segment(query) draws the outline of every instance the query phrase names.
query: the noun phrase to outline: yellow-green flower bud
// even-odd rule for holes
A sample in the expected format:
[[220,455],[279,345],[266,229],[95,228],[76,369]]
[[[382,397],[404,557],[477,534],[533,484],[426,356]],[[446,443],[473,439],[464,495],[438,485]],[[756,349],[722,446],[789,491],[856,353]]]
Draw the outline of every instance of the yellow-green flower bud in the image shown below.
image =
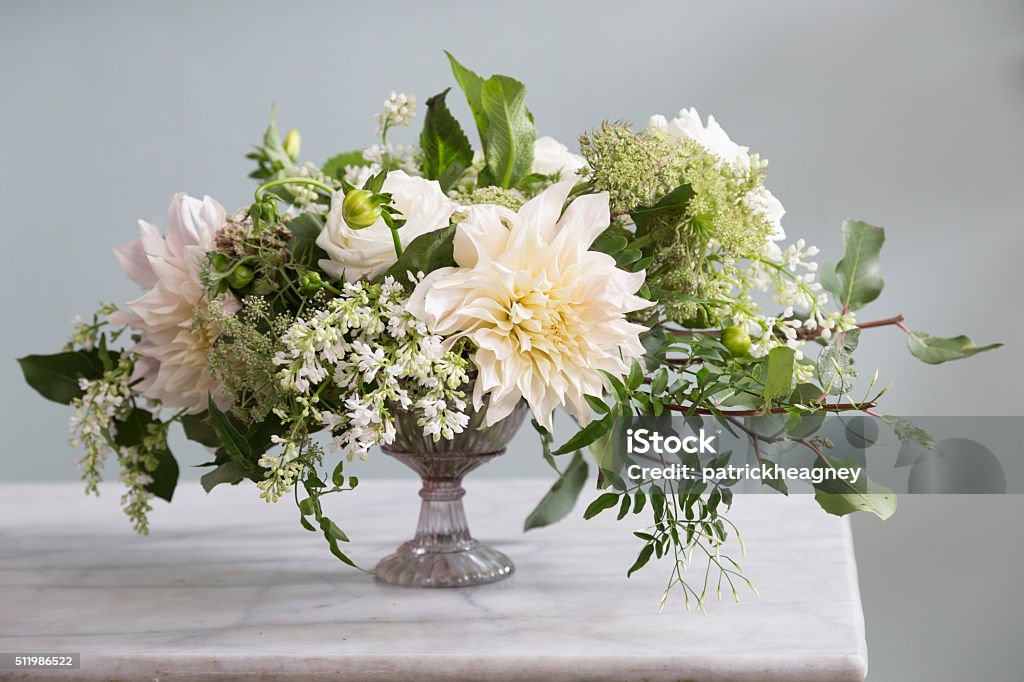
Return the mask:
[[226,272],[230,266],[231,261],[225,253],[215,252],[210,252],[208,256],[210,263],[217,272],[222,273]]
[[344,220],[349,227],[356,230],[369,227],[377,221],[381,214],[381,207],[370,191],[362,189],[356,189],[351,191],[346,195],[342,205],[342,215]]
[[314,294],[323,287],[323,282],[319,273],[311,271],[306,273],[301,280],[304,291],[309,294]]
[[228,277],[228,284],[234,289],[241,289],[248,285],[253,279],[254,274],[251,268],[242,264],[238,264]]
[[291,129],[286,135],[283,142],[283,145],[286,152],[293,161],[297,161],[300,152],[301,144],[301,137],[299,131],[296,129]]

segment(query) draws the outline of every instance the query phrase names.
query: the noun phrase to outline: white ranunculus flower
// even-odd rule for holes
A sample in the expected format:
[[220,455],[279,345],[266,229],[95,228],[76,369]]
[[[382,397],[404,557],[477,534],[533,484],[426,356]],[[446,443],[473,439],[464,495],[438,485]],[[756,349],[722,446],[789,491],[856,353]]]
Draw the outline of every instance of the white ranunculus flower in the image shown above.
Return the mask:
[[568,147],[550,136],[537,138],[534,145],[534,157],[531,172],[547,175],[558,175],[560,179],[569,179],[575,176],[576,171],[586,166],[586,161],[580,156],[569,151]]
[[561,212],[574,181],[556,183],[515,212],[493,205],[471,206],[455,232],[454,257],[459,266],[437,269],[417,285],[410,299],[409,310],[451,344],[464,335],[477,347],[474,358],[478,371],[473,402],[479,410],[488,394],[487,421],[490,425],[508,415],[519,401],[525,397],[539,423],[550,429],[552,409],[561,407],[582,422],[589,421],[591,411],[583,395],[601,395],[605,384],[600,369],[620,376],[628,371],[630,361],[645,353],[638,337],[646,328],[626,320],[626,314],[652,305],[635,294],[645,281],[645,272],[632,273],[619,269],[611,256],[588,249],[597,236],[609,225],[608,193],[581,196]]
[[667,132],[670,137],[678,139],[682,138],[694,140],[726,162],[746,172],[750,169],[750,156],[748,147],[739,145],[734,142],[711,115],[708,116],[706,127],[702,122],[700,116],[695,108],[681,109],[676,118],[669,121],[662,115],[650,116],[649,126]]
[[[194,414],[207,408],[210,393],[222,405],[225,398],[222,387],[207,369],[207,356],[216,331],[195,324],[196,315],[204,310],[207,304],[201,279],[201,266],[208,252],[212,250],[216,231],[225,223],[226,212],[220,204],[208,196],[202,200],[180,193],[173,197],[167,216],[166,237],[152,224],[140,220],[140,239],[114,248],[123,271],[132,280],[148,291],[127,304],[128,311],[119,311],[110,317],[112,324],[127,324],[139,332],[140,339],[131,350],[139,356],[134,367],[133,381],[138,381],[134,388],[141,395],[161,401],[163,405],[172,408],[185,408]],[[229,311],[237,309],[237,302],[226,296],[223,307]]]
[[[329,259],[320,260],[318,265],[335,278],[346,277],[348,281],[377,278],[397,261],[391,229],[380,219],[365,229],[354,230],[345,223],[342,214],[343,192],[335,192],[325,226],[315,243],[328,253]],[[393,195],[393,203],[406,223],[398,230],[401,243],[404,248],[418,236],[446,227],[457,205],[446,197],[437,181],[408,176],[404,171],[391,171],[385,180],[382,191]]]

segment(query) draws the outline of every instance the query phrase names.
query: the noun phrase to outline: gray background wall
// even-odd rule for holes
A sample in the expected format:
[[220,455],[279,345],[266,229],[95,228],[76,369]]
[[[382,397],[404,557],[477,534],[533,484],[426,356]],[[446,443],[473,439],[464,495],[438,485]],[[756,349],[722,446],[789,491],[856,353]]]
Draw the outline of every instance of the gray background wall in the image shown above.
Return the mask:
[[[1009,347],[970,362],[933,369],[908,360],[900,333],[887,328],[863,340],[862,368],[881,367],[883,382],[894,381],[887,410],[899,414],[1023,414],[1020,366],[1013,360],[1024,334],[1018,296],[1024,239],[1020,204],[1024,141],[1024,7],[1018,2],[639,2],[392,2],[383,3],[99,2],[6,2],[0,6],[0,201],[4,209],[3,292],[0,377],[6,446],[0,456],[1,480],[74,480],[64,425],[68,410],[39,400],[22,384],[13,357],[60,347],[71,315],[91,311],[97,299],[124,301],[135,293],[116,268],[110,246],[134,238],[136,217],[160,223],[172,192],[210,193],[231,209],[249,202],[247,147],[259,138],[274,100],[282,126],[302,129],[305,156],[315,160],[369,143],[380,102],[393,87],[425,98],[452,84],[442,47],[482,73],[505,72],[524,80],[540,131],[568,142],[605,118],[645,122],[648,115],[692,105],[717,117],[732,136],[771,160],[769,185],[789,209],[785,223],[790,236],[804,235],[833,259],[840,253],[839,224],[845,216],[887,225],[887,290],[868,316],[905,312],[915,327],[942,334],[970,330],[979,341],[1002,339]],[[872,664],[871,680],[1021,679],[1020,617],[1021,499],[904,499],[892,521],[855,520]],[[517,440],[513,452],[478,475],[547,475],[529,432]],[[361,474],[403,476],[398,465],[376,456]],[[186,465],[202,461],[203,451],[178,443],[176,452]],[[470,121],[460,102],[456,114]]]

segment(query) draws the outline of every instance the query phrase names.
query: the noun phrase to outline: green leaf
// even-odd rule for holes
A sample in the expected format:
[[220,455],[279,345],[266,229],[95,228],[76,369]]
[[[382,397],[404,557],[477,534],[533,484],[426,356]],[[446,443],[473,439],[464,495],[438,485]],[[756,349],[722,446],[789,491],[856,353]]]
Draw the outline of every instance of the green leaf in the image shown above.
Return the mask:
[[653,205],[636,207],[630,213],[640,233],[645,229],[647,220],[657,214],[666,212],[681,213],[686,207],[695,194],[690,184],[682,184],[667,193]]
[[573,452],[587,446],[605,434],[609,432],[612,426],[612,415],[609,414],[601,419],[592,421],[574,435],[564,444],[552,453],[553,456],[558,456]]
[[929,451],[934,451],[938,445],[933,435],[925,430],[917,426],[905,418],[887,415],[883,415],[881,420],[892,428],[897,438],[904,444],[913,443],[918,445]]
[[208,493],[219,484],[228,483],[233,485],[238,483],[246,477],[245,471],[234,461],[229,461],[220,465],[215,469],[203,475],[200,480],[203,489]]
[[221,443],[218,439],[215,431],[203,415],[189,414],[185,414],[180,420],[185,434],[188,439],[208,447],[216,448],[220,447]]
[[584,519],[588,519],[592,518],[605,510],[613,507],[619,503],[619,494],[611,492],[607,492],[602,494],[589,505],[584,514]]
[[486,80],[482,89],[482,103],[487,124],[484,146],[487,168],[495,185],[502,187],[513,187],[524,177],[529,175],[533,160],[533,148],[536,137],[536,131],[525,106],[525,88],[521,82],[507,76],[495,75]]
[[415,274],[420,272],[427,274],[437,269],[456,265],[453,255],[453,242],[457,226],[449,225],[448,227],[416,237],[405,249],[395,264],[385,272],[385,276],[391,275],[397,282],[409,284],[408,272]]
[[313,213],[303,213],[290,221],[287,226],[291,234],[288,244],[288,249],[292,256],[293,262],[301,264],[309,268],[316,268],[319,260],[328,258],[326,252],[317,245],[316,241],[324,227],[321,217]]
[[453,74],[460,87],[464,93],[476,123],[482,144],[486,144],[488,122],[483,103],[483,93],[484,79],[471,70],[461,65],[451,53],[444,51],[450,62]]
[[640,387],[643,383],[644,376],[643,369],[638,361],[634,359],[632,362],[629,374],[627,380],[627,387],[632,391]]
[[857,481],[827,480],[815,485],[815,499],[826,512],[833,515],[842,516],[859,511],[866,511],[874,514],[884,521],[893,515],[896,508],[896,496],[894,491],[868,479],[866,470],[861,463],[855,460],[822,456],[815,463],[816,468],[861,468]]
[[473,159],[473,152],[469,141],[459,124],[445,104],[445,98],[450,89],[430,98],[426,102],[427,110],[420,138],[421,157],[421,170],[425,178],[438,180],[442,190],[446,192],[471,164]]
[[915,357],[928,364],[939,364],[950,361],[970,357],[979,353],[1002,347],[1002,343],[995,343],[980,347],[976,346],[970,338],[964,335],[948,338],[939,337],[923,332],[913,331],[908,333],[908,348]]
[[853,354],[859,343],[860,329],[853,329],[835,334],[829,346],[819,354],[817,362],[817,371],[820,384],[832,395],[843,395],[853,389],[857,374],[853,366]]
[[208,405],[211,426],[214,430],[221,445],[230,458],[242,469],[248,472],[253,471],[252,456],[252,451],[248,442],[229,419],[227,415],[222,412],[211,398]]
[[868,479],[864,492],[836,493],[816,492],[815,499],[821,508],[828,513],[839,517],[860,511],[866,511],[874,514],[883,520],[890,518],[895,512],[897,504],[896,494],[891,490]]
[[648,563],[654,550],[654,544],[646,544],[641,550],[637,558],[631,567],[627,570],[627,577],[629,577]]
[[564,472],[525,520],[524,531],[553,524],[566,516],[574,507],[585,483],[588,473],[588,466],[582,454],[577,452]]
[[610,409],[607,403],[599,397],[587,394],[585,394],[584,398],[592,409],[599,414],[606,414],[610,412]]
[[766,375],[763,396],[767,399],[778,398],[788,396],[792,389],[792,382],[795,353],[791,348],[781,346],[772,349],[769,353],[766,368]]
[[834,294],[844,307],[850,310],[857,310],[879,297],[884,285],[884,279],[879,259],[879,254],[885,239],[884,229],[860,221],[846,220],[843,225],[843,230],[845,250],[843,259],[836,265],[826,264],[822,269],[821,281],[825,289]]
[[[169,502],[172,498],[179,478],[180,472],[177,461],[166,446],[153,453],[157,460],[157,467],[152,471],[148,472],[153,480],[144,487],[149,492],[156,496]],[[158,422],[149,411],[141,408],[134,408],[125,419],[117,421],[117,429],[114,441],[119,447],[133,447],[138,445],[149,432],[149,426]]]
[[29,355],[18,359],[26,382],[35,390],[46,399],[65,405],[84,394],[78,383],[81,378],[93,380],[101,378],[104,372],[104,363],[100,356],[100,351],[95,349],[91,351],[72,351],[49,355]]
[[324,163],[321,170],[324,174],[338,180],[344,180],[346,173],[346,168],[351,166],[364,167],[371,165],[369,161],[365,159],[363,152],[358,150],[343,153],[333,156]]
[[338,541],[347,542],[348,538],[335,523],[326,517],[322,516],[318,518],[318,524],[323,532],[324,536],[328,543],[331,553],[342,562],[354,568],[360,568],[339,548]]

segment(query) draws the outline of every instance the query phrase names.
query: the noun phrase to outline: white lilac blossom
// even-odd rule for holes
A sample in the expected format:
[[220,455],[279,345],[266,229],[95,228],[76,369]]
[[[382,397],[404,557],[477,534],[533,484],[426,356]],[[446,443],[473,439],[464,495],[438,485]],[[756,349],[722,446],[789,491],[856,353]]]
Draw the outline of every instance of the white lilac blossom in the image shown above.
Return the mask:
[[383,137],[386,133],[387,129],[392,126],[409,126],[416,115],[415,108],[416,100],[415,96],[392,91],[384,102],[384,111],[375,115],[378,126],[377,135]]
[[[367,228],[357,230],[350,227],[344,219],[342,209],[345,193],[337,192],[333,196],[325,227],[316,240],[317,245],[326,251],[330,258],[319,260],[320,267],[333,277],[350,281],[380,277],[397,259],[392,233],[382,218]],[[396,217],[407,221],[398,232],[403,248],[418,236],[446,227],[457,206],[442,191],[437,181],[410,176],[403,171],[392,171],[385,180],[382,191],[393,195],[393,206],[401,213]]]
[[458,266],[436,269],[418,284],[409,302],[409,310],[446,338],[449,345],[466,336],[477,348],[473,358],[479,372],[472,398],[478,410],[489,395],[486,418],[489,425],[507,416],[522,398],[528,402],[538,423],[550,429],[553,408],[560,407],[584,423],[592,415],[584,395],[601,395],[604,385],[603,371],[618,375],[628,372],[630,361],[645,353],[638,336],[647,328],[628,321],[625,315],[652,305],[636,295],[644,280],[644,273],[621,270],[610,256],[589,249],[595,238],[609,225],[608,194],[586,195],[575,200],[561,213],[574,181],[570,180],[552,186],[514,212],[497,205],[472,206],[457,228],[453,255]]
[[[444,346],[440,337],[407,311],[407,296],[403,286],[388,277],[381,284],[346,283],[341,294],[310,315],[296,320],[281,338],[284,348],[275,359],[283,389],[301,398],[305,409],[332,433],[332,449],[344,449],[350,457],[365,458],[373,445],[393,443],[396,433],[392,409],[416,410],[424,434],[438,440],[462,432],[469,422],[462,387],[468,382],[467,361]],[[265,455],[260,464],[269,470],[260,485],[267,499],[276,498],[293,484],[298,452],[294,440],[276,440],[285,450],[281,456]]]
[[[184,408],[195,414],[206,409],[210,395],[223,404],[225,397],[222,387],[208,369],[207,356],[218,331],[203,324],[205,308],[208,302],[202,278],[202,270],[206,254],[213,249],[215,233],[225,223],[226,213],[223,207],[210,196],[200,200],[182,193],[174,196],[167,214],[166,236],[161,235],[157,227],[140,220],[140,239],[115,248],[115,253],[125,274],[147,292],[127,304],[128,311],[117,311],[110,315],[111,324],[130,326],[139,333],[139,341],[130,350],[139,357],[135,360],[133,380],[136,392],[172,408]],[[227,294],[222,302],[224,309],[233,310],[238,304]]]

